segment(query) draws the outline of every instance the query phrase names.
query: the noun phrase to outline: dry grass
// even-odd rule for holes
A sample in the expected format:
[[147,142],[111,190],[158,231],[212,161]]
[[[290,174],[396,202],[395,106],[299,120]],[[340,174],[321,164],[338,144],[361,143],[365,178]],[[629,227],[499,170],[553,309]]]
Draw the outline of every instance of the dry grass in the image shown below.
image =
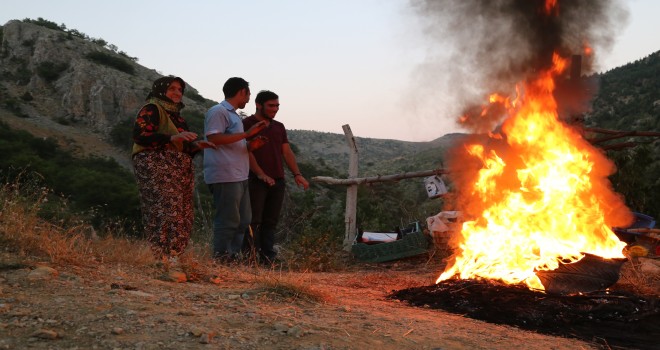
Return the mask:
[[[101,232],[98,236],[89,223],[80,222],[67,226],[50,223],[39,216],[39,209],[46,203],[48,191],[42,187],[36,191],[32,188],[23,188],[16,184],[5,184],[0,189],[0,244],[6,250],[26,259],[43,261],[45,259],[54,264],[62,264],[78,266],[88,266],[96,264],[125,265],[136,267],[158,268],[161,263],[154,258],[146,241],[110,232]],[[266,295],[270,298],[316,302],[327,300],[327,295],[314,289],[306,274],[292,273],[274,269],[251,269],[242,267],[237,269],[217,266],[211,262],[209,243],[191,241],[186,252],[179,257],[179,267],[191,281],[207,281],[222,273],[231,274],[233,278],[255,284],[262,295]]]
[[94,231],[89,224],[80,221],[71,225],[57,225],[42,219],[39,215],[39,211],[42,205],[46,203],[48,191],[42,187],[37,191],[30,191],[14,183],[4,185],[0,190],[0,202],[2,206],[0,213],[0,238],[6,246],[22,256],[48,257],[51,262],[78,265],[85,265],[97,262],[101,263],[105,262],[135,264],[146,264],[154,260],[146,246],[128,238],[114,237],[108,234],[101,238],[97,237]]
[[[651,259],[645,259],[632,256],[627,256],[630,263],[625,264],[621,270],[619,281],[616,283],[627,289],[629,289],[637,294],[646,295],[651,295],[656,296],[660,295],[660,264],[656,264],[652,263]],[[655,270],[653,271],[648,270],[651,266]]]
[[254,282],[257,287],[258,293],[270,299],[290,301],[300,301],[317,303],[330,301],[330,296],[315,287],[310,275],[305,273],[291,273],[274,270],[260,270],[256,269],[254,276]]

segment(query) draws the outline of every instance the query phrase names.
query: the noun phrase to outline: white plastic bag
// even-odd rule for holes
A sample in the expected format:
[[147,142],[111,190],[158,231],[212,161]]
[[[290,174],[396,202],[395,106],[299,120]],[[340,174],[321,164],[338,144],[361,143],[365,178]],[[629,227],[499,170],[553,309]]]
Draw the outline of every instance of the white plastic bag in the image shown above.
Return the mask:
[[427,218],[426,220],[427,226],[432,236],[436,233],[441,233],[449,231],[450,229],[449,225],[451,225],[452,221],[456,221],[461,215],[460,211],[442,211],[436,215]]

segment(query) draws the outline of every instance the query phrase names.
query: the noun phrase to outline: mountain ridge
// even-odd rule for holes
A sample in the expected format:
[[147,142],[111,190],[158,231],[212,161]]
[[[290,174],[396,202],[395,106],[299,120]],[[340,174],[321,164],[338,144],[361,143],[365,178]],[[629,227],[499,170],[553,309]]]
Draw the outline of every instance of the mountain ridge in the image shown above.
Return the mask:
[[[151,82],[161,76],[156,70],[142,66],[101,39],[92,39],[75,30],[66,30],[47,20],[29,21],[10,20],[2,28],[0,52],[0,96],[5,102],[0,106],[6,110],[0,117],[14,127],[58,140],[59,144],[78,154],[91,154],[111,157],[127,169],[131,166],[128,152],[113,145],[110,135],[117,124],[124,123],[130,127],[135,114],[150,89]],[[290,141],[297,146],[298,156],[304,160],[323,163],[341,172],[346,171],[348,164],[348,147],[343,134],[303,130],[289,130]],[[426,142],[420,142],[367,138],[356,136],[361,162],[366,166],[397,158],[404,158],[428,149],[447,146],[454,137],[449,136]],[[193,86],[188,86],[183,101],[186,105],[184,115],[195,132],[202,133],[203,115],[209,106],[218,102],[201,97]],[[131,130],[122,130],[129,139]]]

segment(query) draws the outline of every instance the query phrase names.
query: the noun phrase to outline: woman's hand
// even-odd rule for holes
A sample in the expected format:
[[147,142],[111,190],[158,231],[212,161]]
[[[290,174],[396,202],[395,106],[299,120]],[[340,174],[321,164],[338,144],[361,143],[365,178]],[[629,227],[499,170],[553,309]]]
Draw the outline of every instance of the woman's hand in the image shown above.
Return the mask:
[[197,138],[197,134],[193,132],[188,131],[184,131],[170,137],[170,141],[174,142],[175,141],[193,141]]
[[210,148],[217,149],[217,145],[213,143],[208,141],[201,140],[193,143],[194,146],[201,150],[202,149]]

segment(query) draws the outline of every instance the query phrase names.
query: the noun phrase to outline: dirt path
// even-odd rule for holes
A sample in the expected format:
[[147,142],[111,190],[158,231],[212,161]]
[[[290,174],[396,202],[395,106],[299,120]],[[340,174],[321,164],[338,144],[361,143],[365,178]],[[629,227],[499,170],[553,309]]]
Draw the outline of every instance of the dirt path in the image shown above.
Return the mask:
[[[436,310],[410,307],[386,297],[393,290],[430,284],[436,276],[435,268],[424,265],[405,267],[390,266],[343,273],[282,273],[274,270],[247,268],[210,267],[209,271],[218,276],[217,284],[209,281],[178,283],[161,281],[157,277],[160,270],[155,267],[138,267],[110,264],[99,264],[95,266],[50,266],[6,253],[0,253],[0,349],[92,349],[202,349],[416,349],[592,349],[595,345],[576,340],[542,335],[510,327],[491,324]],[[321,297],[316,302],[309,295]]]

